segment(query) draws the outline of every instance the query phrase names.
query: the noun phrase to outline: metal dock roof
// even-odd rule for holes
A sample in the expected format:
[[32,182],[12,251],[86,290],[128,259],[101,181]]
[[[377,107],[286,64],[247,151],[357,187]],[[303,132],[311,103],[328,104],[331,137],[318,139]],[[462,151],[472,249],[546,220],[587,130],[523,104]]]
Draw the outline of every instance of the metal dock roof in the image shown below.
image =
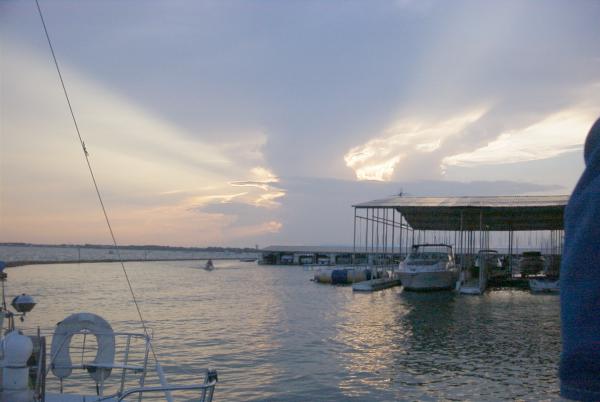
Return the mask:
[[334,254],[353,253],[353,246],[293,246],[271,245],[259,251],[266,252],[273,252],[296,253],[330,253]]
[[372,208],[393,208],[402,214],[411,227],[418,230],[479,230],[481,223],[485,229],[493,231],[514,230],[556,230],[563,229],[563,221],[564,209],[569,199],[569,195],[549,195],[547,196],[525,196],[441,197],[417,197],[397,196],[354,205],[357,209]]

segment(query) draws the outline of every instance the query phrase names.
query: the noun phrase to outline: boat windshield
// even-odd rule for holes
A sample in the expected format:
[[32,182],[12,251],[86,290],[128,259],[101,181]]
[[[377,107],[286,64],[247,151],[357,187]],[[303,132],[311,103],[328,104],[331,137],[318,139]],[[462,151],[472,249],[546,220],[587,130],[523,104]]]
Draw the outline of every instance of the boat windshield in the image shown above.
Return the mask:
[[444,262],[452,260],[450,256],[447,252],[425,252],[417,251],[409,254],[409,255],[406,261],[408,265],[431,265],[436,264],[439,262]]

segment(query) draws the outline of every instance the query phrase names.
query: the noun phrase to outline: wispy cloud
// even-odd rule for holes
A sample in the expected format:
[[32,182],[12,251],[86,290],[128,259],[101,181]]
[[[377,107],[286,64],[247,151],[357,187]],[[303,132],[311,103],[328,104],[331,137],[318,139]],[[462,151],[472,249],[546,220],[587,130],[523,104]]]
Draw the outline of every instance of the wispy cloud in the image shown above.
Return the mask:
[[459,133],[469,125],[478,120],[485,112],[484,107],[470,110],[462,114],[440,121],[435,121],[407,119],[400,120],[384,131],[381,136],[373,139],[362,145],[354,147],[347,152],[344,157],[347,166],[353,169],[358,180],[368,180],[387,181],[391,179],[395,169],[402,159],[411,153],[428,153],[433,152],[439,148],[445,140]]
[[270,207],[275,207],[281,205],[276,200],[280,198],[285,196],[286,192],[278,189],[274,189],[264,194],[262,194],[255,200],[255,205],[259,206]]
[[279,178],[273,173],[269,169],[262,167],[255,167],[250,170],[250,179],[247,180],[233,181],[229,183],[233,186],[246,187],[256,187],[268,191],[270,187],[270,184],[279,182]]
[[[231,138],[245,137],[240,140],[226,142],[207,140],[203,135],[191,135],[187,130],[146,111],[119,94],[111,91],[63,62],[63,72],[67,78],[78,119],[100,187],[109,202],[109,213],[119,231],[118,237],[125,242],[162,242],[166,244],[209,244],[229,238],[225,231],[235,226],[236,216],[202,212],[202,206],[239,201],[268,208],[277,206],[284,191],[273,186],[278,180],[277,175],[265,167],[262,148],[267,141],[267,134],[250,127],[242,134],[233,132]],[[3,184],[15,190],[4,196],[0,217],[10,227],[36,227],[37,241],[58,237],[56,227],[65,228],[64,242],[75,232],[61,221],[90,222],[86,215],[95,215],[96,205],[93,201],[85,204],[88,209],[78,208],[89,184],[72,126],[65,113],[65,102],[57,88],[56,74],[31,51],[8,44],[2,49],[12,62],[3,64],[3,90],[15,95],[9,100],[3,100],[3,131],[20,134],[3,136],[0,154],[3,170],[12,173],[2,175]],[[94,221],[93,230],[76,232],[82,235],[71,239],[83,242],[103,241],[105,231],[101,224]],[[2,240],[24,239],[15,228],[2,233]],[[16,106],[20,101],[39,111],[35,119],[31,119],[30,112]],[[22,201],[25,196],[32,200],[45,199],[44,209]],[[52,185],[51,194],[60,194],[63,199],[47,197],[50,181]],[[34,83],[25,77],[42,77]],[[32,220],[25,222],[23,216],[31,216]],[[211,230],[201,231],[198,227],[206,227]],[[60,127],[50,131],[46,127]]]
[[469,152],[461,153],[443,158],[441,166],[444,169],[451,166],[470,167],[481,165],[500,164],[507,164],[551,158],[570,151],[581,149],[588,130],[595,118],[596,110],[586,109],[567,109],[551,115],[538,122],[521,129],[510,130],[499,134],[497,138],[486,145]]
[[272,184],[279,182],[279,178],[272,172],[268,169],[263,167],[256,167],[250,170],[250,178],[247,180],[243,180],[230,182],[230,185],[236,187],[245,187],[256,188],[262,190],[262,193],[252,193],[250,194],[246,193],[246,202],[259,207],[276,207],[280,205],[276,200],[285,196],[286,192]]
[[198,208],[211,203],[227,203],[231,202],[235,199],[247,195],[248,193],[245,192],[241,193],[234,194],[214,195],[204,195],[192,197],[186,201],[191,205],[192,208]]

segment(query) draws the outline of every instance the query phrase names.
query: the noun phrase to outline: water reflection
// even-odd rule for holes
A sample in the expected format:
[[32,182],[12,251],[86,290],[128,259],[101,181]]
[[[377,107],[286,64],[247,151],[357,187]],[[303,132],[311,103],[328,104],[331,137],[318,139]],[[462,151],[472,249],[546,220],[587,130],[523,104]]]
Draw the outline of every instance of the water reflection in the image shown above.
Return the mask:
[[542,394],[548,399],[557,398],[558,386],[555,372],[560,348],[557,298],[552,296],[537,298],[525,292],[515,291],[499,291],[480,297],[464,297],[451,292],[420,293],[389,291],[386,299],[391,298],[396,302],[379,305],[377,296],[358,296],[344,311],[345,322],[338,323],[336,339],[348,350],[346,362],[347,377],[340,382],[340,388],[347,397],[377,394],[377,399],[462,400],[471,398],[475,400],[536,399]]

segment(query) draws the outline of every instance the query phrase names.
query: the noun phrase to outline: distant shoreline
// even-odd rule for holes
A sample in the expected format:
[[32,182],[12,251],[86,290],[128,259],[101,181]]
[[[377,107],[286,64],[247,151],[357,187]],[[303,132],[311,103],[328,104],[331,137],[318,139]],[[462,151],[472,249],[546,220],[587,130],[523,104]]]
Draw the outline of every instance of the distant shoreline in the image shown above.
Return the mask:
[[[247,253],[258,252],[261,250],[257,248],[241,247],[223,247],[219,246],[197,247],[169,246],[153,245],[119,245],[117,249],[124,250],[134,250],[161,251],[184,252],[230,252]],[[39,247],[62,248],[100,249],[106,249],[113,250],[117,248],[113,245],[93,244],[42,244],[19,242],[0,242],[0,246],[25,247]]]
[[[31,265],[40,265],[63,264],[97,263],[118,263],[121,261],[117,259],[99,259],[97,260],[47,260],[15,261],[9,261],[5,262],[7,268]],[[205,258],[174,258],[152,259],[125,259],[121,262],[149,262],[172,261],[201,261],[210,259],[215,260],[240,260],[236,257],[209,257]]]
[[153,246],[146,248],[135,246],[120,247],[116,250],[114,247],[90,245],[86,246],[55,246],[20,244],[5,244],[0,244],[0,261],[4,261],[8,267],[14,267],[28,265],[61,264],[96,263],[126,262],[163,261],[205,261],[209,259],[218,260],[236,260],[242,258],[254,257],[258,258],[259,254],[256,249],[228,249],[214,248],[199,250]]

